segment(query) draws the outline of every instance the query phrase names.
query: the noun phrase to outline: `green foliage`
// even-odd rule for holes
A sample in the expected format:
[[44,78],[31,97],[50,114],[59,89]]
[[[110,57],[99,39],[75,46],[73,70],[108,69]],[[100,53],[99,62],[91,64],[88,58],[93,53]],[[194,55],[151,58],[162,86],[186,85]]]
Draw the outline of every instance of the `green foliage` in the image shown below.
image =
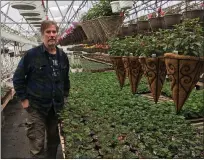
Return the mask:
[[108,0],[100,0],[100,2],[99,2],[90,9],[89,9],[87,13],[82,16],[81,20],[84,21],[94,19],[102,16],[106,16],[117,15],[119,14],[112,13],[112,11],[110,3],[112,1]]
[[204,56],[204,36],[203,30],[197,19],[191,19],[193,20],[188,19],[190,20],[184,20],[184,22],[180,24],[176,25],[175,24],[175,29],[172,31],[170,31],[170,30],[166,32],[167,34],[165,41],[166,44],[168,44],[168,50],[177,51],[178,53],[179,54],[193,56],[199,57],[200,56]]
[[142,38],[142,35],[138,35],[138,36],[133,38],[133,37],[128,36],[121,40],[122,39],[116,38],[108,41],[108,44],[110,48],[108,52],[109,55],[118,56],[131,56],[129,55],[136,56],[140,56],[141,52],[141,47],[142,47],[140,43],[140,39]]
[[75,69],[78,68],[82,68],[82,65],[80,64],[73,64],[72,63],[71,68]]
[[[120,159],[125,158],[170,158],[168,159],[177,158],[204,158],[202,153],[203,149],[203,144],[202,137],[198,137],[196,132],[192,126],[185,120],[183,116],[175,114],[175,105],[171,102],[160,102],[157,104],[140,95],[132,95],[129,85],[126,85],[121,91],[115,73],[94,73],[96,74],[85,73],[81,74],[71,75],[72,89],[71,87],[69,101],[61,114],[64,124],[63,130],[66,141],[66,158],[70,159],[73,158],[112,158],[110,159],[116,158]],[[141,89],[146,89],[142,87]]]
[[161,33],[163,33],[162,29],[161,31],[154,34],[150,36],[143,36],[143,38],[139,40],[141,40],[141,47],[140,51],[142,56],[150,57],[153,55],[151,54],[156,54],[156,56],[161,56],[166,52],[165,48],[164,35]]
[[152,54],[156,54],[156,56],[161,56],[165,53],[170,52],[175,52],[175,51],[179,54],[199,57],[200,56],[204,56],[204,34],[201,26],[198,21],[198,19],[195,19],[191,20],[186,20],[181,24],[175,26],[175,29],[169,30],[160,30],[157,32],[151,34],[153,35],[138,35],[134,38],[130,37],[126,37],[125,39],[121,39],[117,38],[110,40],[108,43],[110,47],[109,53],[110,55],[127,56],[131,55],[131,54],[135,56],[142,56],[151,57]]
[[98,63],[93,61],[90,61],[85,59],[81,59],[82,67],[85,68],[83,69],[88,71],[91,70],[96,70],[100,69],[111,68],[110,66],[102,63]]
[[201,119],[204,115],[204,91],[202,90],[193,90],[184,106],[182,112],[181,110],[181,114],[185,116],[187,119],[196,118],[200,117]]

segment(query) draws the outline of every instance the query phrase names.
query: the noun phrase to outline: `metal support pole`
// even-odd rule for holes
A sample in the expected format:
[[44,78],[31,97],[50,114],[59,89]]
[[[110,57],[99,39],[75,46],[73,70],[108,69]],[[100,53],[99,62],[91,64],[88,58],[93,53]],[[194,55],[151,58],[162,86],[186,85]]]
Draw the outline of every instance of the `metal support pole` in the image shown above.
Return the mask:
[[11,2],[7,2],[7,3],[0,7],[2,8],[8,4],[9,3]]
[[64,21],[65,17],[70,9],[74,3],[74,1],[72,1],[72,2],[68,8],[65,14],[65,15],[62,20],[59,26],[60,29],[61,25]]
[[54,21],[54,17],[51,12],[49,8],[48,9],[48,10],[50,13]]
[[[8,15],[8,13],[10,6],[10,2],[7,8],[6,15]],[[3,24],[5,24],[7,17],[5,16]]]
[[48,5],[48,0],[46,0],[46,17],[48,20],[48,8],[49,10]]
[[3,49],[2,47],[3,51],[3,55],[5,52],[5,45],[3,40],[2,43]]
[[55,2],[62,17],[64,20],[64,16],[68,22],[68,20],[66,16],[65,14],[63,17],[63,15],[57,1],[55,0]]

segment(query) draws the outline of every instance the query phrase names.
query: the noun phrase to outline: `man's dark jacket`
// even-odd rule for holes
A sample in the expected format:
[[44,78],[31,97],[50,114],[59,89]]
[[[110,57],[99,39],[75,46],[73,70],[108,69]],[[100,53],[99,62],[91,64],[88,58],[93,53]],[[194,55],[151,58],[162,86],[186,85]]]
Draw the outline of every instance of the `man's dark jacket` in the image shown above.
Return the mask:
[[59,65],[58,64],[60,74],[58,77],[54,78],[52,74],[52,67],[53,67],[50,63],[49,58],[49,54],[43,44],[39,46],[26,51],[28,52],[24,56],[20,61],[16,70],[14,74],[13,80],[14,88],[18,97],[22,100],[28,99],[31,107],[35,108],[44,114],[47,114],[51,107],[54,106],[55,112],[59,111],[63,107],[64,103],[64,97],[68,97],[70,87],[69,74],[69,61],[67,56],[61,49],[57,48],[57,58]]

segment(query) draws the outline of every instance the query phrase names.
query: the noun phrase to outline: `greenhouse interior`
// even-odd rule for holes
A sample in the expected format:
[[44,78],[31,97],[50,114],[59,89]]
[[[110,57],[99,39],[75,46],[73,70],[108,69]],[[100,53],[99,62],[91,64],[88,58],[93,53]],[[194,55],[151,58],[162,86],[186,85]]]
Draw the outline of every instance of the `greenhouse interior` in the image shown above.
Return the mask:
[[[22,67],[20,62],[28,56],[34,48],[45,45],[43,37],[49,32],[42,33],[41,23],[45,21],[54,21],[59,28],[54,49],[58,48],[65,53],[68,64],[68,77],[70,81],[70,87],[68,95],[64,100],[63,108],[57,113],[60,120],[57,126],[57,131],[60,141],[57,147],[56,159],[188,159],[204,159],[204,41],[204,1],[200,0],[195,1],[191,0],[157,0],[153,1],[145,0],[141,1],[131,0],[126,1],[104,0],[62,1],[58,0],[18,1],[1,1],[1,104],[2,108],[1,115],[1,159],[27,159],[30,155],[30,142],[27,137],[27,122],[28,110],[22,107],[22,101],[18,96],[14,81],[18,82],[14,75],[18,73],[18,68]],[[45,89],[46,82],[39,81]],[[33,76],[33,80],[41,78]],[[40,92],[46,92],[42,87]],[[41,74],[35,74],[39,76],[46,77]],[[65,98],[61,93],[61,99]],[[39,139],[36,133],[36,141]],[[68,85],[64,82],[64,87]],[[30,72],[35,73],[35,70]]]

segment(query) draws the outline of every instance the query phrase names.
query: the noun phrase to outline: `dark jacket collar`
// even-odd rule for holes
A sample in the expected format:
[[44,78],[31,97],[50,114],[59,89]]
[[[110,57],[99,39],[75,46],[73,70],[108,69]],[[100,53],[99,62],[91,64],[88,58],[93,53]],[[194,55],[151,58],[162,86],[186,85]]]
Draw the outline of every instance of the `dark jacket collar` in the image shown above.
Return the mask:
[[[63,56],[63,51],[59,48],[56,46],[56,49],[57,53],[56,53],[58,61],[61,62],[63,62],[63,58],[62,54]],[[41,53],[46,53],[47,51],[47,54],[44,54],[48,56],[48,53],[50,52],[48,52],[46,47],[45,46],[43,42],[40,46],[41,50]]]
[[[43,42],[41,45],[41,49],[42,53],[45,53],[47,51],[49,53],[45,45],[44,44]],[[59,53],[60,53],[60,49],[56,46],[56,52]]]

